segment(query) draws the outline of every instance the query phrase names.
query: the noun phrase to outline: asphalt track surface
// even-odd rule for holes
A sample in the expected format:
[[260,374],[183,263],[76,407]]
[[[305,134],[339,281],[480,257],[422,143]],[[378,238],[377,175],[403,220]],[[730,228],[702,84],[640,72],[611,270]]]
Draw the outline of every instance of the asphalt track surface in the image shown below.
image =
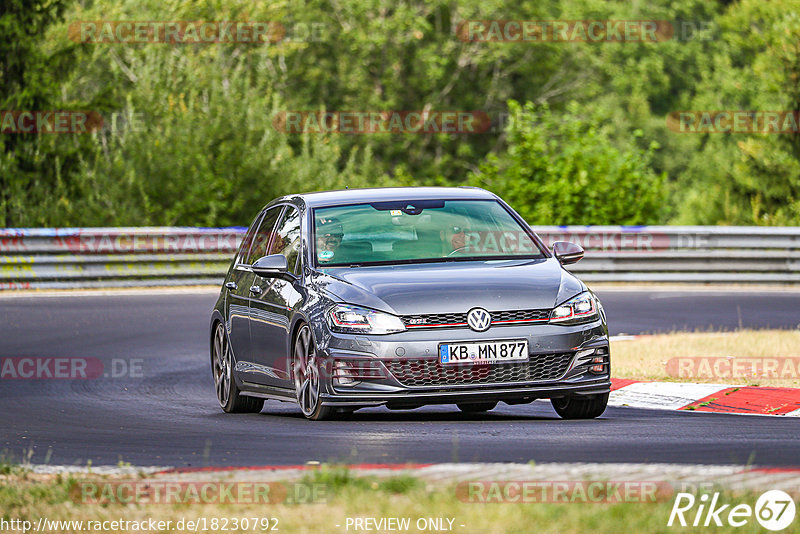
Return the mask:
[[[260,415],[223,415],[215,400],[208,361],[207,334],[209,311],[217,295],[210,292],[162,294],[127,294],[0,298],[0,357],[37,357],[60,356],[99,358],[108,370],[115,360],[141,363],[141,376],[107,377],[90,380],[46,380],[0,379],[0,449],[18,459],[29,455],[32,463],[112,465],[122,461],[136,465],[211,466],[298,464],[313,460],[354,463],[501,462],[660,462],[778,466],[800,466],[800,420],[793,418],[674,412],[610,407],[600,419],[588,421],[561,421],[546,401],[512,407],[501,404],[489,414],[466,416],[450,405],[402,412],[378,408],[364,409],[341,421],[307,422],[293,404],[268,401]],[[680,330],[715,330],[748,327],[796,328],[800,318],[800,292],[616,291],[598,291],[609,317],[612,334]]]

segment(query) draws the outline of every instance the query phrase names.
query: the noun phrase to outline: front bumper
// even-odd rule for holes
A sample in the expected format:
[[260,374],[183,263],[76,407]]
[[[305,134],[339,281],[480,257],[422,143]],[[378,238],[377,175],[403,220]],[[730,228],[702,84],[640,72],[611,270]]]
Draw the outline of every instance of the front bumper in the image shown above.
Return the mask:
[[[607,330],[601,320],[578,326],[540,325],[497,327],[480,333],[464,328],[420,330],[381,336],[363,336],[328,333],[320,352],[330,372],[323,385],[320,397],[324,406],[372,406],[385,405],[391,408],[416,407],[427,404],[503,401],[510,404],[531,402],[536,399],[580,395],[595,395],[610,392],[610,359]],[[438,362],[439,343],[507,340],[527,339],[529,359],[514,366],[508,363],[481,366],[480,375],[465,369],[465,380],[453,379],[452,366],[443,367]],[[342,384],[337,364],[379,371],[375,376]],[[593,350],[604,357],[603,373],[589,372],[592,358],[585,355]],[[550,375],[519,369],[525,365],[538,365],[544,359],[552,363]],[[398,369],[423,369],[431,376],[421,378],[398,374]]]
[[605,379],[577,384],[556,383],[536,386],[508,387],[497,385],[490,387],[453,390],[409,391],[375,394],[353,392],[349,393],[321,394],[322,405],[333,406],[375,406],[386,405],[392,408],[412,408],[427,404],[444,404],[492,401],[502,401],[511,404],[519,404],[531,402],[535,399],[561,397],[569,395],[588,396],[609,393],[611,385],[610,379]]

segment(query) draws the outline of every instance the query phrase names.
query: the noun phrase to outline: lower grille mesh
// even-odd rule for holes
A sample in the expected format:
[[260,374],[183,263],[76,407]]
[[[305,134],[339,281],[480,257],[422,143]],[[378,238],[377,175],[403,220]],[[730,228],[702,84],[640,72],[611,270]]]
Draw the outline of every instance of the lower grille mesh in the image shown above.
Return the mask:
[[573,353],[531,355],[529,361],[522,362],[490,364],[442,365],[436,359],[396,360],[386,363],[387,368],[400,383],[406,386],[428,386],[530,382],[557,380],[565,374],[573,357]]

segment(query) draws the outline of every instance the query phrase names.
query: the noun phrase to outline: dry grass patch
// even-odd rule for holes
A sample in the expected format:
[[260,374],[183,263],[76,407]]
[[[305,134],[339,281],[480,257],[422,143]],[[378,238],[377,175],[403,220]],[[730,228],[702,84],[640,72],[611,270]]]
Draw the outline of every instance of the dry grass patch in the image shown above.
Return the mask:
[[[737,385],[749,385],[791,387],[800,387],[800,330],[741,330],[732,332],[696,333],[677,333],[641,336],[631,340],[612,341],[611,346],[613,377],[620,378],[723,383]],[[690,359],[705,358],[704,362]],[[670,364],[671,359],[681,359]]]

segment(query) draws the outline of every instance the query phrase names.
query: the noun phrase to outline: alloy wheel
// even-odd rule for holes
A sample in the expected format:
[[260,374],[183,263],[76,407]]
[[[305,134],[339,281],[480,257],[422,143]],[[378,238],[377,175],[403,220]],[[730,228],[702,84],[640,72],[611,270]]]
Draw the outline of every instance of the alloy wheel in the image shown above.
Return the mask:
[[224,408],[228,403],[230,392],[231,370],[231,362],[230,349],[227,342],[222,322],[217,325],[214,337],[214,364],[213,368],[215,387],[216,392],[219,403]]
[[317,362],[316,351],[310,329],[307,325],[303,325],[297,335],[294,348],[293,369],[293,375],[297,401],[305,417],[312,417],[317,409],[319,401],[320,377]]

